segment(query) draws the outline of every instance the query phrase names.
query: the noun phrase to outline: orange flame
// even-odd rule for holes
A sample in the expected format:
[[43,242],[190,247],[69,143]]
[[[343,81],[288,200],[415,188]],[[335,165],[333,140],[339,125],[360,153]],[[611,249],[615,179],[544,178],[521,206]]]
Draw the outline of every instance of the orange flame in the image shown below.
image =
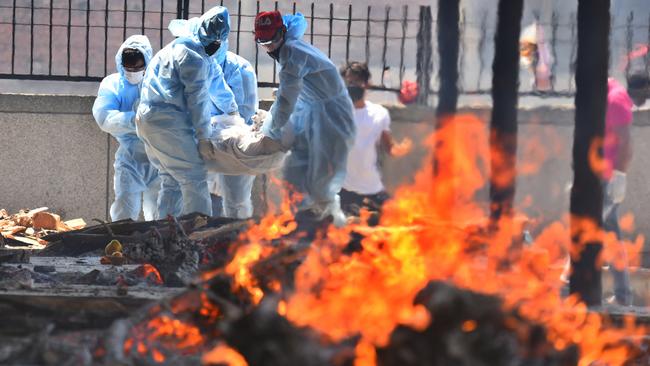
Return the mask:
[[[384,346],[396,324],[429,324],[422,316],[422,309],[413,305],[414,296],[431,280],[451,281],[457,286],[479,292],[501,296],[507,308],[516,307],[527,319],[547,325],[549,339],[559,350],[575,342],[581,349],[580,365],[587,365],[596,360],[604,361],[609,365],[622,365],[629,356],[628,348],[611,346],[626,336],[643,333],[645,328],[632,326],[624,330],[611,328],[574,297],[562,298],[559,291],[561,266],[570,248],[576,256],[579,248],[572,248],[569,241],[571,233],[580,234],[583,244],[602,238],[604,234],[595,223],[585,218],[573,217],[571,227],[566,223],[558,222],[548,226],[531,246],[513,249],[512,242],[522,231],[522,220],[502,220],[497,235],[480,237],[484,245],[477,246],[468,238],[469,227],[485,224],[487,206],[476,201],[474,196],[487,182],[490,151],[487,145],[487,129],[484,123],[472,116],[457,116],[453,121],[444,124],[432,141],[441,164],[432,184],[433,171],[429,165],[417,174],[414,185],[398,188],[394,199],[385,204],[380,227],[370,228],[360,224],[343,229],[330,228],[325,238],[315,242],[306,259],[296,272],[295,293],[287,301],[286,316],[297,325],[310,326],[337,340],[359,333],[362,337],[357,349],[356,366],[375,365],[375,355],[371,345]],[[363,251],[348,256],[340,255],[351,230],[364,234]],[[591,146],[591,165],[596,171],[602,168],[596,152],[598,141]],[[476,329],[476,323],[468,322],[462,326],[465,331]],[[535,172],[534,166],[527,166],[526,171]]]
[[[259,303],[264,295],[251,272],[251,267],[261,259],[266,257],[274,251],[274,248],[263,244],[272,240],[280,238],[287,235],[296,230],[297,226],[292,212],[296,203],[302,199],[300,194],[295,193],[290,196],[288,195],[283,198],[278,214],[274,213],[277,211],[270,203],[270,214],[262,218],[259,224],[251,226],[246,232],[241,235],[239,242],[248,244],[238,247],[233,260],[225,267],[225,272],[233,276],[235,283],[238,288],[244,288],[251,294],[254,304]],[[279,184],[276,180],[275,184]]]
[[248,364],[242,355],[235,350],[222,343],[216,347],[203,355],[202,360],[202,365],[210,365],[215,364],[231,366],[248,366]]
[[161,285],[163,284],[163,280],[161,275],[159,272],[153,265],[149,264],[144,264],[142,267],[143,273],[143,277],[148,278],[152,278],[156,284]]

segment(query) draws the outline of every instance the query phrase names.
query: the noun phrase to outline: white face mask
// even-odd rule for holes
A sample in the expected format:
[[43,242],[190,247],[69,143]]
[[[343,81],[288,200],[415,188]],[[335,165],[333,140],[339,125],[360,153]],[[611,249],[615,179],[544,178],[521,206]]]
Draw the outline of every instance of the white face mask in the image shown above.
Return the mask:
[[124,71],[124,75],[126,79],[130,84],[134,85],[138,85],[143,79],[145,73],[145,69],[141,71],[133,72]]

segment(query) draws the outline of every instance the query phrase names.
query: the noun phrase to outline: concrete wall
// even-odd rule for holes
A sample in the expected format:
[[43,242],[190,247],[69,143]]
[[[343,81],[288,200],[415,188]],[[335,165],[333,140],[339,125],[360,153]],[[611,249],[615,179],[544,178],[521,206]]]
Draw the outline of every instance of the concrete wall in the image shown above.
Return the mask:
[[[67,219],[81,217],[88,221],[94,218],[107,219],[108,208],[112,200],[112,162],[116,147],[115,142],[98,128],[90,112],[94,97],[0,94],[0,207],[13,212],[19,209],[47,206]],[[568,211],[568,196],[564,188],[571,179],[570,161],[573,125],[573,110],[569,108],[542,108],[520,110],[519,164],[543,159],[538,175],[519,177],[517,196],[518,202],[533,202],[524,210],[530,215],[545,221],[551,221],[562,217]],[[406,108],[391,108],[394,135],[399,139],[408,136],[416,143],[410,156],[398,159],[386,159],[383,168],[387,188],[392,191],[401,184],[409,182],[425,160],[427,149],[419,144],[433,129],[433,117],[430,109]],[[650,111],[636,112],[633,130],[634,156],[629,175],[628,193],[623,210],[632,212],[636,217],[638,231],[647,235],[650,231],[650,211],[646,209],[650,201],[650,145],[644,143],[650,138]],[[464,108],[488,121],[489,110],[484,107]]]

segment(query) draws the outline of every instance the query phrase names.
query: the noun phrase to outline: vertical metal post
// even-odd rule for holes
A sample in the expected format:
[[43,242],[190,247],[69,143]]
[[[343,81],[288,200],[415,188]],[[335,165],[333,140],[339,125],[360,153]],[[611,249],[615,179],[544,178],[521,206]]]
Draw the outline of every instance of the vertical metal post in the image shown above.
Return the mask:
[[[277,62],[273,61],[273,76],[272,81],[275,85],[276,81],[276,63]],[[275,1],[274,4],[274,10],[278,11],[278,1]]]
[[145,35],[145,30],[146,12],[146,0],[142,0],[142,4],[141,21],[141,34],[144,35]]
[[[255,48],[255,74],[258,75],[259,75],[258,71],[259,59],[259,46],[256,45]],[[256,1],[256,13],[257,15],[260,11],[260,0]]]
[[105,14],[104,21],[105,19],[104,32],[104,76],[106,76],[108,71],[107,69],[108,51],[108,29],[109,17],[108,13],[109,9],[109,0],[105,0]]
[[[465,9],[460,9],[459,44],[459,70],[464,70],[465,64],[465,60],[466,38],[465,39],[466,32],[466,14]],[[464,73],[459,73],[458,87],[460,92],[464,91]]]
[[[480,92],[480,86],[481,80],[485,65],[484,57],[486,41],[487,31],[487,22],[488,16],[487,11],[484,11],[481,16],[480,35],[478,46],[479,65],[478,76],[476,84],[476,90]],[[441,54],[441,58],[443,57]]]
[[90,14],[90,0],[87,0],[86,5],[86,32],[85,53],[85,76],[89,75],[89,35],[90,26],[89,22]]
[[295,1],[294,0],[292,7],[292,14],[295,15],[296,13],[297,5]]
[[11,70],[12,74],[15,73],[15,56],[16,24],[16,0],[13,0],[12,17],[12,39],[11,60]]
[[123,42],[126,38],[127,30],[127,19],[128,9],[127,0],[124,0],[123,9],[124,9],[123,16],[123,36],[122,38]]
[[105,188],[105,218],[107,221],[111,219],[110,216],[110,186],[111,188],[110,180],[110,176],[111,144],[111,134],[106,134],[107,141],[106,164],[106,170],[105,177],[106,175]]
[[352,13],[352,4],[349,4],[348,13],[347,29],[346,38],[346,54],[345,58],[347,64],[349,61],[349,56],[351,37],[351,33]]
[[241,1],[238,1],[237,25],[236,38],[236,53],[239,54],[240,46],[240,36],[242,13],[241,14],[242,5]]
[[204,13],[205,11],[205,0],[201,0],[201,13]]
[[71,22],[72,4],[72,0],[68,0],[68,9],[67,30],[67,76],[70,76],[71,70],[71,40],[70,42],[71,36]]
[[163,47],[163,42],[164,16],[164,0],[160,0],[160,16],[159,37],[160,49],[164,48]]
[[[645,71],[646,75],[648,75],[650,70],[650,55],[648,54],[646,54],[645,59]],[[650,15],[649,13],[648,22],[648,33],[647,44],[650,48]]]
[[31,4],[30,31],[30,75],[34,74],[33,73],[34,50],[34,0],[31,0]]
[[370,24],[371,6],[369,5],[367,9],[366,27],[365,44],[365,61],[367,65],[369,63],[370,51],[370,32],[371,28]]
[[572,82],[575,76],[576,60],[577,41],[576,36],[576,32],[577,18],[576,13],[572,13],[571,20],[571,37],[570,44],[572,45],[569,62],[569,66],[570,76],[567,80],[568,80],[568,91],[570,92],[572,89]]
[[633,41],[633,32],[634,32],[633,28],[634,12],[631,11],[627,18],[626,27],[626,60],[625,75],[627,79],[630,75],[631,61],[630,54],[632,53]]
[[[436,112],[438,117],[436,128],[438,129],[452,116],[456,113],[457,109],[458,95],[458,83],[459,73],[458,68],[459,46],[460,31],[459,27],[460,11],[460,0],[445,0],[438,2],[437,17],[437,45],[439,61],[438,67],[439,89]],[[434,168],[437,174],[440,162],[445,164],[448,162],[441,162],[436,154],[434,161]],[[481,58],[481,71],[483,66],[482,57]],[[479,70],[479,81],[481,73]],[[481,38],[484,40],[485,36]]]
[[311,6],[310,25],[310,42],[313,46],[314,40],[314,9],[315,5],[312,1]]
[[388,35],[388,31],[390,19],[390,13],[391,9],[390,6],[386,6],[386,15],[384,25],[383,45],[382,56],[382,63],[381,84],[383,88],[385,85],[384,77],[387,69],[387,61],[386,57],[387,51]]
[[176,17],[177,19],[181,19],[183,15],[183,1],[185,0],[177,0],[177,8]]
[[558,62],[557,61],[557,33],[559,26],[559,16],[557,12],[553,11],[551,19],[551,24],[552,30],[551,39],[552,49],[551,47],[552,57],[553,61],[551,67],[551,89],[554,93],[556,91],[555,87],[555,83],[557,66]]
[[332,41],[333,25],[333,14],[334,8],[333,3],[330,3],[329,10],[329,25],[328,46],[328,58],[331,58]]
[[189,19],[189,13],[190,1],[188,0],[184,0],[183,7],[183,19]]
[[48,75],[52,75],[52,61],[53,43],[52,45],[53,39],[53,0],[50,0],[49,15],[49,47],[48,68]]
[[399,86],[401,87],[403,81],[405,69],[404,65],[405,45],[407,33],[408,25],[408,5],[403,5],[403,16],[401,25],[402,29],[402,33],[400,49],[400,54],[399,77]]
[[418,89],[419,91],[417,99],[418,104],[426,105],[429,102],[431,75],[433,67],[432,58],[432,15],[430,6],[420,6],[419,27],[417,37],[416,69]]

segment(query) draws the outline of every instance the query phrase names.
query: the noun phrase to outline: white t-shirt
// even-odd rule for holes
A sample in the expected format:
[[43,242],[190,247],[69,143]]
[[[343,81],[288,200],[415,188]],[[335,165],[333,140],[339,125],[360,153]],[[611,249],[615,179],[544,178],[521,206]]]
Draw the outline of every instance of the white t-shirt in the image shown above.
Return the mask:
[[383,131],[390,131],[390,116],[387,109],[378,104],[366,101],[364,108],[355,108],[354,113],[354,118],[357,130],[354,144],[349,153],[347,164],[347,174],[343,184],[344,189],[364,195],[376,194],[384,190],[384,188],[377,162],[377,148]]

